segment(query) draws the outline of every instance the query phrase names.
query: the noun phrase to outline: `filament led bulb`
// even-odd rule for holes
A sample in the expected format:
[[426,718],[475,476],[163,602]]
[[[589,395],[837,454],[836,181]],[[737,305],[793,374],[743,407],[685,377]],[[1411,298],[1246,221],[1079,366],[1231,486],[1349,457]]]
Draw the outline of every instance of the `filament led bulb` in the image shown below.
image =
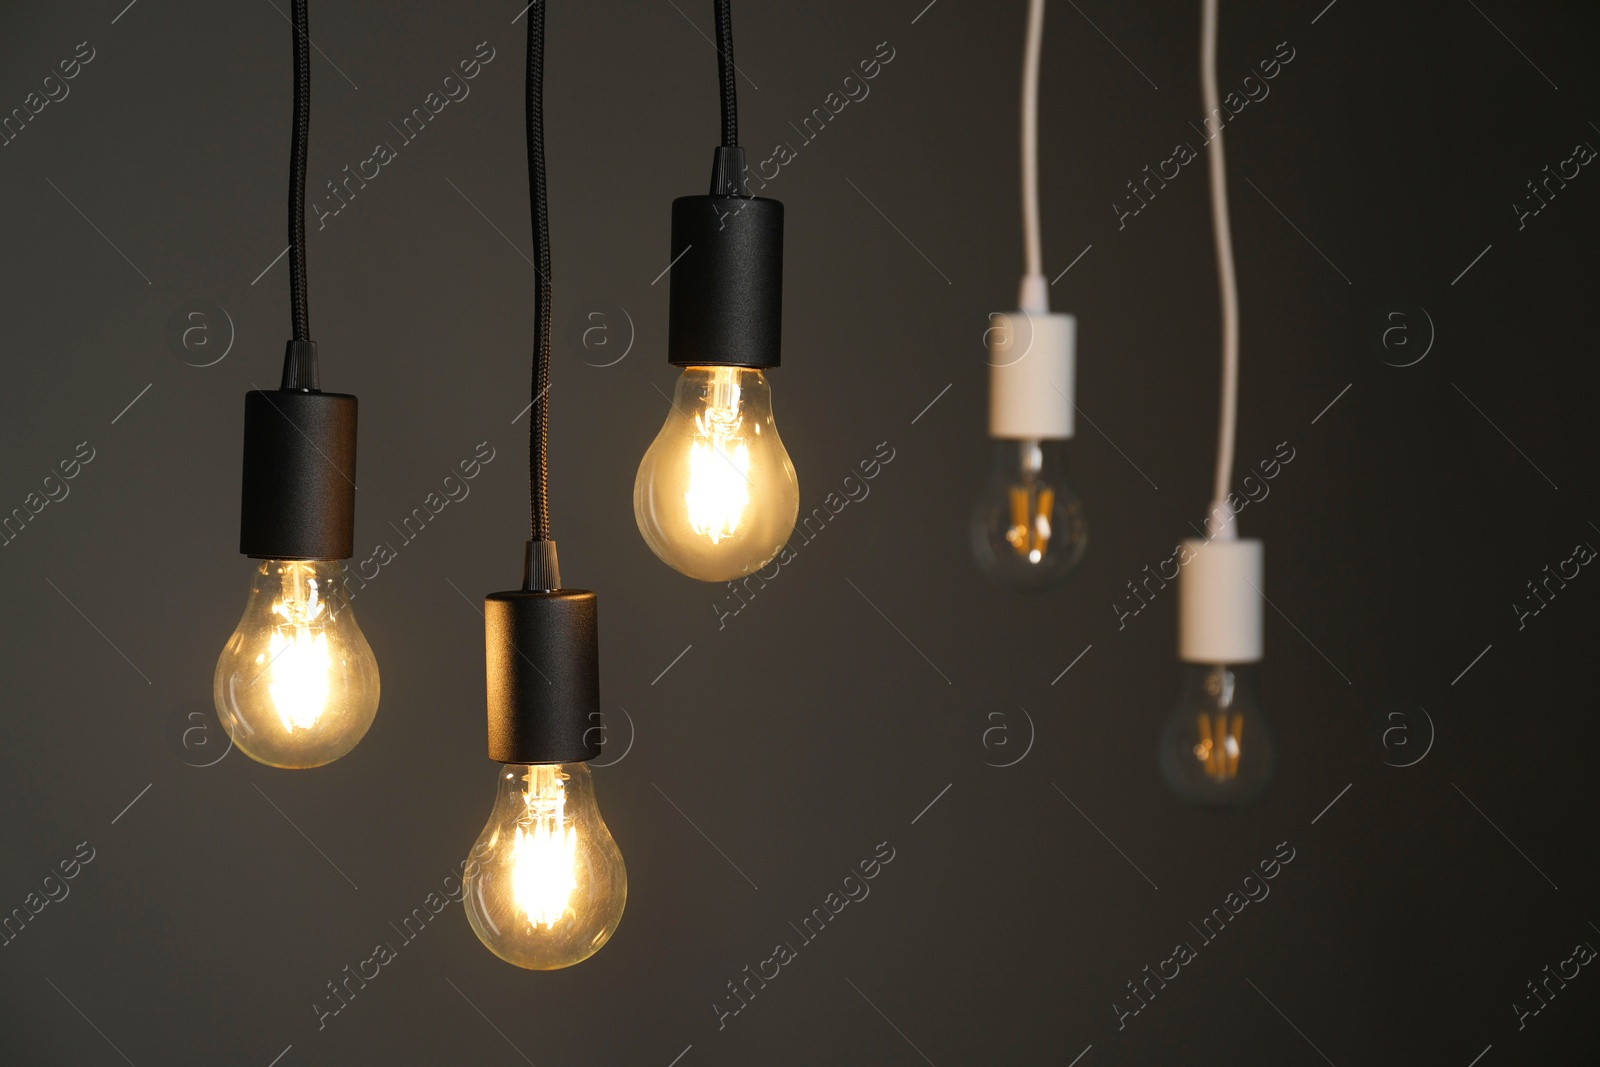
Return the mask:
[[1254,800],[1271,780],[1275,762],[1275,747],[1256,699],[1254,666],[1234,664],[1185,665],[1185,678],[1179,702],[1165,725],[1160,744],[1161,771],[1168,784],[1179,797],[1192,804],[1218,807],[1239,806]]
[[640,463],[634,490],[634,513],[642,536],[657,556],[682,574],[704,581],[722,581],[748,574],[769,562],[785,544],[798,515],[799,495],[795,471],[773,422],[770,388],[760,369],[729,366],[689,366],[680,377],[666,422]]
[[996,440],[990,477],[975,503],[971,524],[973,553],[983,570],[996,580],[1018,588],[1042,589],[1062,579],[1079,561],[1087,542],[1087,527],[1082,504],[1068,484],[1060,454],[1063,443],[1055,440]]
[[627,897],[626,871],[622,856],[599,812],[587,763],[507,765],[502,768],[495,806],[470,855],[464,878],[466,911],[473,930],[486,947],[508,962],[527,969],[554,970],[582,962],[604,945],[619,924]]
[[381,692],[376,661],[346,598],[342,569],[337,562],[261,560],[257,566],[244,614],[218,660],[214,676],[214,698],[219,718],[236,746],[252,759],[276,767],[301,769],[324,765],[346,754],[363,738],[374,718]]

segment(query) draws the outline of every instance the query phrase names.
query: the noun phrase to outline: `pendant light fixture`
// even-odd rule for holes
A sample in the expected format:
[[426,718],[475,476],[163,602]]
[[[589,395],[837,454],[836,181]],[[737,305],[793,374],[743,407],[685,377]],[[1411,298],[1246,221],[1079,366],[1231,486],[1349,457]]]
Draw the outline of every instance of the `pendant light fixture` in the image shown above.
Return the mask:
[[307,0],[294,0],[292,24],[294,48],[294,111],[289,198],[289,260],[293,337],[287,346],[280,389],[251,391],[246,394],[240,551],[256,562],[245,612],[219,657],[213,679],[217,714],[236,747],[258,762],[282,768],[309,768],[329,763],[350,751],[366,733],[377,711],[380,687],[376,661],[346,595],[341,561],[353,555],[357,420],[357,397],[319,391],[317,345],[310,340],[305,259],[305,198],[310,98]]
[[1043,275],[1038,186],[1038,88],[1045,0],[1030,0],[1022,84],[1021,149],[1022,195],[1026,263],[1017,313],[993,315],[987,332],[990,372],[989,436],[993,439],[990,475],[974,506],[971,522],[972,547],[979,566],[996,581],[1021,589],[1041,589],[1061,581],[1081,559],[1088,537],[1083,505],[1067,482],[1061,451],[1074,434],[1075,316],[1049,312],[1048,286]]
[[[1158,759],[1167,784],[1182,800],[1205,807],[1238,807],[1252,802],[1268,784],[1275,766],[1274,746],[1256,698],[1255,665],[1263,656],[1264,545],[1259,539],[1239,539],[1236,516],[1228,503],[1236,439],[1239,348],[1239,306],[1227,197],[1221,121],[1209,144],[1210,189],[1223,325],[1223,356],[1218,452],[1208,538],[1183,540],[1179,553],[1179,655],[1185,666],[1181,698],[1162,730]],[[1220,115],[1216,71],[1218,0],[1202,0],[1202,91],[1208,120]]]
[[664,425],[640,463],[634,489],[634,512],[642,537],[659,559],[691,578],[713,582],[736,578],[761,568],[780,552],[794,526],[800,497],[795,472],[773,422],[770,390],[763,371],[779,366],[781,333],[783,204],[748,194],[744,153],[738,142],[736,86],[729,0],[714,0],[721,96],[722,144],[715,150],[710,195],[679,197],[672,204],[668,362],[683,369]]
[[484,601],[489,757],[502,765],[494,808],[468,859],[464,877],[466,914],[477,937],[500,958],[525,969],[552,970],[582,962],[606,943],[620,922],[626,900],[626,870],[620,851],[600,815],[587,762],[600,754],[600,739],[591,726],[599,705],[597,597],[592,591],[561,588],[555,541],[550,538],[547,450],[552,312],[551,266],[542,115],[545,1],[528,8],[526,119],[531,200],[537,270],[530,434],[531,538],[525,547],[522,589],[488,594]]

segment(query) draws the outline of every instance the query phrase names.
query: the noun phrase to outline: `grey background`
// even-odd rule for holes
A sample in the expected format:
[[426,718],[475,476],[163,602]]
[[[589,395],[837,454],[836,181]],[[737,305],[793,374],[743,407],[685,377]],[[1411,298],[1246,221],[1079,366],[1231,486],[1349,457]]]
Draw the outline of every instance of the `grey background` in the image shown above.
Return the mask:
[[[1596,130],[1592,4],[1224,3],[1220,70],[1225,92],[1285,40],[1296,55],[1227,133],[1244,317],[1240,471],[1287,440],[1297,454],[1241,523],[1269,546],[1265,706],[1282,750],[1277,780],[1259,807],[1223,818],[1185,809],[1162,789],[1153,744],[1178,688],[1171,589],[1118,627],[1118,598],[1203,517],[1213,450],[1218,323],[1202,157],[1119,231],[1112,203],[1199,119],[1196,4],[1053,3],[1047,22],[1042,98],[1045,268],[1056,306],[1080,315],[1080,433],[1069,458],[1092,521],[1090,552],[1068,586],[1031,598],[987,587],[969,562],[965,523],[985,465],[984,315],[1012,306],[1022,263],[1014,143],[1023,3],[743,4],[735,12],[744,142],[757,160],[782,140],[799,150],[769,191],[787,204],[785,367],[773,374],[777,418],[810,509],[885,441],[896,458],[740,615],[717,622],[723,590],[682,579],[651,557],[630,516],[634,467],[663,419],[668,200],[704,189],[717,128],[710,7],[667,2],[554,5],[550,15],[549,144],[556,294],[552,512],[568,581],[601,592],[609,769],[595,772],[601,806],[629,864],[630,905],[614,940],[583,966],[526,974],[489,955],[453,904],[321,1030],[313,1003],[456,868],[490,810],[493,768],[484,753],[481,594],[516,584],[526,517],[523,420],[532,318],[518,2],[314,4],[313,190],[368,154],[481,41],[496,59],[309,244],[312,324],[328,387],[361,396],[358,544],[401,547],[355,603],[384,677],[378,721],[354,754],[314,773],[278,773],[223,750],[208,710],[213,660],[243,608],[249,565],[235,553],[242,392],[275,383],[288,326],[282,261],[291,49],[284,2],[8,4],[0,31],[0,107],[11,109],[84,39],[96,57],[0,156],[7,386],[0,394],[0,508],[14,508],[83,440],[96,457],[0,554],[4,610],[0,909],[14,909],[84,840],[96,857],[0,954],[0,1060],[24,1064],[404,1064],[1575,1063],[1594,1050],[1598,979],[1583,973],[1520,1030],[1513,1001],[1596,930],[1594,596],[1585,571],[1520,630],[1513,602],[1584,539],[1594,543],[1592,245],[1599,193],[1587,169],[1521,230],[1508,203]],[[1111,1005],[1283,841],[1295,861],[1124,1030]],[[883,841],[896,859],[723,1029],[713,1004]],[[496,459],[412,544],[391,529],[485,440]],[[812,144],[791,128],[885,40],[896,57]],[[1371,323],[1407,306],[1408,350],[1374,344]],[[185,350],[174,320],[203,323]]]

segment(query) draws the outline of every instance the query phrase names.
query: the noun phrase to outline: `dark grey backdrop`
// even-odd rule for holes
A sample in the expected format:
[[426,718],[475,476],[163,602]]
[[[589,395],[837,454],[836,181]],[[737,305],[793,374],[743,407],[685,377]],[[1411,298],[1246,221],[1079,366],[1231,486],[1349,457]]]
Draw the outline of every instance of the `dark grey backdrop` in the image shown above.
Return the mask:
[[[1295,55],[1227,135],[1243,304],[1242,467],[1288,442],[1296,457],[1241,521],[1270,546],[1264,702],[1283,751],[1277,780],[1258,808],[1225,818],[1188,811],[1162,790],[1153,743],[1178,687],[1171,589],[1119,623],[1133,581],[1203,516],[1213,450],[1218,323],[1202,158],[1118,228],[1124,184],[1197,137],[1196,4],[1054,3],[1047,24],[1042,101],[1045,254],[1056,306],[1080,315],[1080,433],[1070,457],[1093,523],[1089,554],[1069,586],[1032,598],[987,587],[969,563],[964,523],[985,467],[983,316],[1012,306],[1021,259],[1014,142],[1023,3],[743,4],[736,12],[744,140],[757,160],[785,141],[797,150],[769,191],[788,205],[785,366],[773,376],[779,423],[811,508],[883,444],[893,462],[744,609],[718,621],[726,592],[670,573],[636,536],[629,499],[636,462],[663,420],[668,200],[704,189],[717,126],[710,6],[673,1],[554,5],[550,16],[549,141],[558,330],[552,424],[554,517],[568,580],[601,592],[608,751],[596,785],[630,872],[630,906],[611,944],[571,971],[526,974],[490,956],[452,903],[408,944],[394,928],[456,869],[489,811],[479,596],[516,584],[525,519],[523,443],[532,284],[522,132],[520,2],[314,4],[313,190],[389,141],[397,157],[309,241],[312,317],[327,386],[362,398],[358,544],[400,549],[355,602],[384,676],[377,725],[351,756],[318,772],[279,773],[227,754],[208,713],[212,663],[242,609],[249,571],[236,546],[241,394],[275,381],[287,328],[282,250],[291,45],[283,0],[10,5],[0,35],[0,106],[9,111],[85,40],[94,57],[1,152],[6,388],[0,392],[0,509],[20,506],[83,441],[95,458],[0,553],[5,633],[0,909],[21,908],[83,841],[94,858],[0,952],[0,1059],[25,1064],[405,1064],[1574,1063],[1595,1047],[1596,978],[1580,969],[1539,1013],[1528,985],[1600,937],[1594,831],[1593,578],[1583,569],[1538,612],[1527,586],[1600,537],[1593,458],[1593,238],[1600,193],[1587,167],[1518,228],[1525,183],[1599,140],[1593,5],[1483,0],[1402,8],[1372,0],[1224,3],[1220,73],[1225,92],[1286,42]],[[1284,841],[1294,861],[1122,1029],[1115,1005]],[[412,144],[391,128],[483,42],[495,57]],[[895,858],[812,944],[791,929],[885,841]],[[395,525],[483,442],[496,458],[410,545]],[[864,58],[894,57],[812,143],[795,128]],[[399,956],[318,1028],[325,986],[387,939]],[[735,1016],[727,987],[783,940],[799,954]]]

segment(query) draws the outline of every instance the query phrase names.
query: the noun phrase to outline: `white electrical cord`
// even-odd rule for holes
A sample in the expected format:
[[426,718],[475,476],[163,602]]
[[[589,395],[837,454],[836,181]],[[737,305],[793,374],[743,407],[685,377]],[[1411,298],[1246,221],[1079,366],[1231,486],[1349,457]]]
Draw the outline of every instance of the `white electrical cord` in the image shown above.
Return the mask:
[[1023,205],[1026,273],[1022,281],[1019,308],[1029,313],[1048,313],[1048,288],[1042,273],[1042,247],[1038,185],[1038,92],[1045,0],[1030,0],[1023,73],[1021,136]]
[[1222,308],[1223,354],[1218,446],[1212,512],[1217,517],[1216,539],[1232,540],[1238,537],[1236,522],[1226,502],[1229,496],[1236,441],[1239,346],[1239,314],[1237,284],[1228,209],[1222,127],[1224,116],[1220,110],[1216,71],[1218,0],[1203,0],[1201,67],[1206,123],[1215,118],[1219,127],[1210,142],[1209,174],[1215,245]]

